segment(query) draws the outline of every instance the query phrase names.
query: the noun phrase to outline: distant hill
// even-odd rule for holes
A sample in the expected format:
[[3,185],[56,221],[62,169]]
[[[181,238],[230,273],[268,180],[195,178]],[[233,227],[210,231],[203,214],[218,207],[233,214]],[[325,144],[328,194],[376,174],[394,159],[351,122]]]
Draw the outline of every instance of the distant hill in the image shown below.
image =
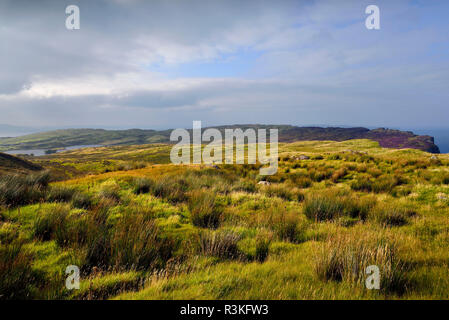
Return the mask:
[[[158,131],[137,129],[123,130],[85,129],[66,129],[32,134],[9,138],[0,138],[0,151],[23,149],[45,149],[60,148],[81,145],[128,145],[158,143],[168,143],[171,130]],[[372,130],[360,127],[350,128],[328,127],[299,127],[288,125],[241,125],[222,126],[214,127],[223,132],[225,128],[240,128],[244,129],[251,128],[257,129],[262,128],[277,128],[279,132],[279,142],[287,142],[313,140],[322,140],[341,141],[353,139],[370,139],[379,142],[380,146],[388,148],[411,148],[439,154],[439,147],[435,145],[433,137],[425,135],[416,135],[412,132],[381,128]]]
[[35,171],[42,170],[42,167],[23,159],[17,157],[2,153],[0,153],[0,174],[5,173],[23,173],[31,171]]

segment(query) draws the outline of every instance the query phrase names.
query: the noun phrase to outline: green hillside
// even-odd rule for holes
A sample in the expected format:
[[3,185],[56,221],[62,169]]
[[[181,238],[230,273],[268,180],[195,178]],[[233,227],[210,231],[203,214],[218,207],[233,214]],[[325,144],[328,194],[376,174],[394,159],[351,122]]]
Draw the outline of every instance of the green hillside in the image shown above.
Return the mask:
[[[0,151],[24,149],[47,149],[60,148],[81,145],[134,145],[154,143],[168,143],[171,130],[158,131],[137,129],[123,130],[85,129],[66,129],[33,134],[10,138],[0,138]],[[370,139],[379,142],[380,146],[391,148],[412,148],[439,154],[439,150],[432,137],[423,135],[416,135],[410,132],[380,128],[373,130],[359,127],[351,128],[345,128],[331,127],[327,128],[315,127],[299,127],[287,125],[258,125],[244,124],[214,127],[224,133],[225,128],[259,129],[263,128],[268,129],[275,128],[279,129],[279,142],[286,142],[320,140],[341,141],[355,139]]]

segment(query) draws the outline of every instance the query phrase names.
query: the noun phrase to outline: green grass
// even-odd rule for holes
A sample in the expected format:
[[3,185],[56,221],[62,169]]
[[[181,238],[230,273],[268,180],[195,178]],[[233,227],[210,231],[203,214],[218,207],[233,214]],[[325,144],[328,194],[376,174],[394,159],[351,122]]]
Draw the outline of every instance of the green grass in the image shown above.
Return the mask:
[[[449,222],[447,216],[449,204],[449,185],[445,184],[449,161],[448,155],[439,155],[439,161],[431,161],[429,154],[415,150],[383,149],[368,139],[342,142],[313,141],[280,144],[279,173],[266,178],[272,183],[268,186],[258,185],[260,165],[178,166],[167,164],[169,145],[121,146],[73,151],[44,157],[39,163],[51,171],[52,183],[45,177],[1,176],[2,187],[13,196],[3,197],[0,209],[0,280],[3,299],[228,299],[449,299]],[[367,290],[364,285],[364,268],[371,264],[378,265],[382,273],[381,290]],[[70,291],[65,288],[65,268],[72,264],[81,267],[81,290]],[[39,196],[19,190],[39,190]],[[301,154],[310,156],[310,160],[298,160]]]

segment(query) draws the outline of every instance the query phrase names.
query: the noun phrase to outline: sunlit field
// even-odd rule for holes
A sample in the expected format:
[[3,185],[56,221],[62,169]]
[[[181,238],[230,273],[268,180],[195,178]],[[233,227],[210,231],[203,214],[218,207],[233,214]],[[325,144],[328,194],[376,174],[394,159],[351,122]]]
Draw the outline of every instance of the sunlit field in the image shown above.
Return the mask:
[[[350,140],[342,142],[315,141],[280,144],[278,174],[271,176],[259,176],[260,165],[169,165],[170,145],[123,146],[85,149],[29,159],[46,170],[21,176],[4,174],[0,175],[0,299],[449,299],[449,156],[408,149],[401,150],[380,148],[377,143],[369,140]],[[80,266],[81,284],[79,290],[68,290],[65,285],[67,265]],[[379,266],[381,278],[379,290],[367,290],[365,268],[370,265]]]

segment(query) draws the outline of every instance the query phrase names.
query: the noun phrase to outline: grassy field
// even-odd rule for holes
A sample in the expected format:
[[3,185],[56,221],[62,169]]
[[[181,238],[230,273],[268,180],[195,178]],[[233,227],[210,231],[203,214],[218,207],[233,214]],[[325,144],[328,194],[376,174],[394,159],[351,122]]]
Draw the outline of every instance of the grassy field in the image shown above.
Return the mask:
[[[0,182],[0,299],[352,299],[449,299],[449,157],[408,149],[400,150],[379,148],[378,143],[368,140],[351,140],[342,142],[315,141],[280,144],[278,174],[266,177],[259,175],[259,165],[179,166],[169,164],[170,146],[161,144],[137,146],[120,146],[78,150],[31,159],[50,171],[22,177],[1,175]],[[65,287],[67,265],[78,265],[81,270],[81,289],[69,291]],[[365,268],[370,265],[379,266],[382,284],[379,290],[367,290]],[[308,159],[300,160],[299,155],[306,155]]]

